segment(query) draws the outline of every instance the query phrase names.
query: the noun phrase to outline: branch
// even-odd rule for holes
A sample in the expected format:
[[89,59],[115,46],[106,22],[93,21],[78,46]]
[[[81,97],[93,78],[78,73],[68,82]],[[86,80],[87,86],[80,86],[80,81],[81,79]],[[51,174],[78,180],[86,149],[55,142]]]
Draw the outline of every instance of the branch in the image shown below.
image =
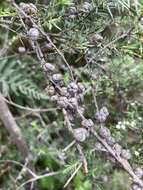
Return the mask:
[[0,118],[4,125],[4,126],[12,137],[16,145],[19,150],[19,151],[24,158],[26,158],[28,156],[29,152],[27,144],[24,137],[23,137],[22,133],[20,129],[16,123],[6,103],[3,98],[2,94],[0,92]]

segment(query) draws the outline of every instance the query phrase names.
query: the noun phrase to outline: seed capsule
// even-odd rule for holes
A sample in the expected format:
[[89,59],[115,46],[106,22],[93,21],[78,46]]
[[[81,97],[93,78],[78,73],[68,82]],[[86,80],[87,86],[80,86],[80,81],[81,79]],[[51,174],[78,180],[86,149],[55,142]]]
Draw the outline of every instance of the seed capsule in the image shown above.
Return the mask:
[[24,54],[26,51],[25,47],[20,46],[19,48],[18,46],[18,51],[20,54]]
[[106,127],[102,127],[99,129],[99,133],[103,138],[108,139],[110,136],[111,138],[111,133],[109,129]]
[[113,147],[113,148],[118,156],[121,154],[122,150],[121,144],[120,146],[117,142]]
[[68,105],[68,99],[65,97],[59,97],[58,101],[57,102],[60,107],[66,109]]
[[132,190],[142,190],[142,189],[139,185],[135,184],[132,185]]
[[53,72],[55,70],[55,66],[49,63],[47,63],[43,65],[43,68],[45,72]]
[[38,10],[37,9],[35,5],[33,3],[29,3],[30,9],[30,14],[36,14]]
[[70,95],[73,96],[77,93],[78,89],[78,87],[76,83],[72,82],[68,85],[68,88],[67,89]]
[[62,75],[60,74],[53,74],[52,79],[55,83],[60,83],[63,79]]
[[86,12],[88,12],[92,10],[93,8],[92,4],[88,2],[84,2],[84,4],[82,6],[81,11]]
[[90,38],[90,40],[91,44],[95,44],[101,42],[102,42],[103,38],[100,34],[96,34]]
[[113,146],[114,145],[116,141],[115,140],[112,136],[109,136],[106,140],[109,145]]
[[83,94],[79,94],[78,96],[77,94],[77,99],[80,104],[84,102],[84,95]]
[[142,178],[143,176],[143,169],[138,167],[138,168],[135,169],[135,173],[137,177],[138,176],[140,178]]
[[74,136],[76,140],[80,142],[84,142],[89,136],[89,135],[88,131],[84,128],[76,128],[78,129],[74,129]]
[[85,110],[83,107],[78,107],[80,113],[83,115]]
[[85,92],[85,88],[83,84],[82,83],[78,83],[78,93],[84,93]]
[[29,4],[28,4],[21,2],[19,5],[19,6],[24,12],[28,14],[29,12]]
[[78,104],[76,98],[70,98],[69,101],[70,106],[69,104],[69,106],[71,109],[75,109],[76,108]]
[[93,127],[94,125],[93,121],[90,119],[85,119],[83,120],[82,120],[81,124],[83,125],[81,126],[88,127]]
[[60,93],[62,96],[68,97],[69,95],[69,94],[66,87],[62,87]]
[[68,86],[68,87],[73,89],[78,90],[78,87],[76,83],[75,82],[71,82]]
[[33,40],[35,41],[36,39],[37,41],[40,35],[39,30],[36,28],[30,28],[29,33],[28,31],[28,36]]
[[129,160],[133,157],[132,156],[129,150],[128,149],[126,150],[127,149],[122,149],[121,155],[124,159]]
[[41,48],[42,52],[46,52],[52,49],[53,49],[53,47],[51,43],[44,42],[41,46]]
[[100,151],[107,152],[106,148],[99,142],[96,142],[95,147],[96,150]]
[[109,114],[108,109],[105,107],[101,108],[96,114],[95,117],[98,121],[102,123],[103,122],[105,122]]
[[76,7],[70,7],[69,9],[69,13],[72,14],[78,13],[77,12],[77,11]]
[[58,100],[58,96],[56,95],[52,95],[54,96],[51,96],[50,100],[51,98],[51,101],[56,102]]
[[37,9],[35,5],[32,3],[25,3],[21,2],[19,5],[22,10],[23,11],[27,14],[29,15],[32,14],[36,14],[37,13]]
[[49,86],[45,89],[48,94],[48,95],[53,96],[55,94],[55,90],[53,86]]

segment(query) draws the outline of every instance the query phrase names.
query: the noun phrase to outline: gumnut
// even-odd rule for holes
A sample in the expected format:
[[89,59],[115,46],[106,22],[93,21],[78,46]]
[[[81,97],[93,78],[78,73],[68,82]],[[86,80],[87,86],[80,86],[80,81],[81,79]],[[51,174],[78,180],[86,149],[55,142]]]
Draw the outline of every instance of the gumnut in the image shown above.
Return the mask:
[[89,132],[84,128],[78,128],[73,130],[74,132],[74,136],[76,140],[80,142],[84,142],[89,136]]
[[58,95],[55,95],[51,96],[50,100],[51,98],[51,101],[56,102],[58,99],[59,98]]
[[37,11],[37,7],[32,3],[29,3],[30,9],[30,14],[36,14],[38,10]]
[[131,190],[142,190],[142,188],[137,184],[133,184]]
[[122,150],[122,146],[117,143],[113,146],[114,152],[115,150],[116,155],[119,155],[117,156],[121,155]]
[[134,174],[135,172],[136,176],[139,176],[137,177],[142,178],[143,176],[143,169],[138,167],[137,169],[136,167]]
[[55,66],[53,64],[47,63],[43,65],[43,68],[45,72],[53,72],[55,70]]
[[53,74],[52,76],[52,80],[56,83],[60,83],[63,79],[62,75],[60,74]]
[[83,127],[88,127],[86,128],[90,127],[93,127],[94,125],[93,121],[90,119],[83,119],[81,123]]
[[85,88],[83,84],[82,83],[78,83],[78,93],[84,93],[85,92]]
[[106,140],[109,145],[112,146],[114,145],[116,141],[115,140],[112,136],[109,136]]
[[45,87],[47,88],[45,89],[48,94],[48,95],[53,96],[55,93],[55,88],[52,86],[47,86],[49,87]]
[[53,45],[50,43],[44,42],[41,46],[42,53],[43,52],[45,52],[50,50],[53,49]]
[[68,97],[69,95],[69,94],[66,87],[62,87],[60,93],[63,97],[64,96]]
[[74,82],[72,82],[68,85],[67,89],[70,95],[73,96],[77,93],[78,89],[78,85]]
[[122,149],[121,155],[124,159],[129,160],[133,157],[132,156],[129,150],[127,149]]
[[106,127],[102,127],[99,129],[99,133],[103,138],[108,139],[111,135],[111,134],[110,130]]
[[91,35],[90,39],[89,39],[92,44],[95,44],[99,42],[102,42],[103,38],[100,34],[96,34],[92,36]]
[[106,107],[102,107],[96,114],[95,117],[98,121],[102,123],[103,122],[105,122],[109,114],[108,109]]
[[69,9],[69,13],[72,14],[78,13],[77,12],[77,11],[76,7],[70,7]]
[[82,6],[81,11],[86,12],[88,12],[92,10],[93,8],[92,4],[88,2],[84,2],[84,4]]
[[35,41],[36,39],[37,41],[40,35],[39,30],[36,28],[30,28],[29,33],[28,31],[28,35],[31,39],[31,40]]
[[99,142],[96,142],[95,147],[96,150],[100,151],[107,152],[106,148]]
[[69,104],[70,108],[75,109],[77,106],[78,105],[77,100],[76,98],[70,98],[69,101],[70,106]]
[[83,103],[84,101],[84,95],[83,94],[79,94],[77,97],[77,99],[79,103]]
[[37,9],[35,5],[32,3],[25,3],[21,2],[19,5],[20,7],[25,13],[30,15],[31,14],[36,14],[37,13]]
[[26,48],[22,46],[18,47],[18,51],[21,55],[22,54],[26,52]]
[[58,101],[57,102],[60,107],[66,109],[68,105],[68,99],[65,97],[59,97]]

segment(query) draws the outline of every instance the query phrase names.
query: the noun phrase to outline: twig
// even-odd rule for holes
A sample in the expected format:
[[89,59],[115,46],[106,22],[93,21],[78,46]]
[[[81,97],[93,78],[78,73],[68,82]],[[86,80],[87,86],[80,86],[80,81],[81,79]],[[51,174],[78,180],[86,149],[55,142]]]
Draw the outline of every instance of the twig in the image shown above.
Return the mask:
[[78,167],[76,169],[72,174],[65,184],[64,187],[65,189],[71,181],[80,169],[82,165],[82,163],[80,163]]
[[100,141],[112,156],[119,162],[122,166],[130,175],[135,183],[139,184],[142,188],[143,187],[143,183],[142,180],[139,179],[135,174],[133,170],[128,161],[122,158],[114,152],[112,148],[107,144],[107,142],[98,135],[94,128],[91,129],[92,134],[96,137],[96,139]]
[[20,129],[16,123],[13,116],[12,115],[12,114],[9,109],[6,103],[3,98],[2,94],[0,94],[0,118],[2,121],[4,125],[4,126],[13,138],[14,141],[18,148],[20,153],[21,153],[24,158],[27,158],[29,154],[29,150],[25,139]]
[[0,160],[0,164],[1,163],[7,162],[12,163],[16,165],[20,166],[28,171],[28,172],[31,176],[36,177],[37,176],[31,169],[17,161],[13,160]]
[[38,108],[37,109],[35,108],[25,107],[21,105],[15,103],[10,100],[10,101],[3,97],[1,98],[5,99],[3,100],[9,104],[18,108],[21,109],[34,112],[45,112],[54,111],[58,109],[59,108],[52,108],[44,109],[40,108],[42,109]]
[[[82,150],[82,148],[78,142],[76,140],[76,147],[80,155],[82,163],[83,163],[84,171],[87,175],[88,172],[88,168],[86,159],[84,154]],[[63,112],[65,120],[67,124],[68,129],[69,131],[73,136],[74,138],[74,133],[72,128],[71,123],[68,117],[68,115],[65,109],[63,109]]]
[[37,28],[41,33],[47,40],[50,44],[51,42],[51,44],[55,49],[59,55],[60,55],[64,62],[67,66],[70,72],[72,79],[73,81],[74,79],[74,78],[71,67],[70,66],[65,58],[63,54],[56,46],[52,41],[48,35],[49,34],[45,33],[43,29],[41,28],[43,27],[39,27],[33,20],[30,16],[29,16],[21,9],[20,8],[15,2],[16,1],[12,0],[13,7],[14,6],[17,10],[17,11],[21,13],[24,17],[29,19],[33,25],[33,27]]
[[70,144],[63,149],[62,152],[65,152],[71,148],[76,142],[74,139]]
[[[102,48],[99,49],[99,52],[98,50],[94,57],[98,58],[97,57],[102,55],[99,53],[102,53],[102,51],[108,48],[116,42],[117,42],[122,39],[126,38],[127,36],[131,34],[131,32],[135,29],[136,25],[136,24],[130,28],[127,32],[119,36],[118,37],[107,44]],[[94,58],[92,58],[87,62],[89,63],[85,66],[87,67],[88,64],[92,62]],[[142,18],[142,15],[140,15],[137,20],[137,22],[141,20],[140,19]],[[104,71],[104,68],[103,69]]]
[[21,188],[27,184],[32,183],[38,180],[42,179],[46,177],[54,176],[59,174],[62,172],[58,171],[60,172],[53,172],[47,173],[43,175],[38,175],[28,180],[20,185],[16,190],[21,190]]

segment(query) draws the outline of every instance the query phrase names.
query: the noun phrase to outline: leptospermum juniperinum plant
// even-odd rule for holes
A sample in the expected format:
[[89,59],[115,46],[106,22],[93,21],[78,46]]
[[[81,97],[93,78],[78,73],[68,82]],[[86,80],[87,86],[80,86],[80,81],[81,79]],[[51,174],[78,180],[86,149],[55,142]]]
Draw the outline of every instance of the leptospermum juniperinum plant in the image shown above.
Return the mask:
[[[69,130],[72,134],[75,140],[75,143],[78,149],[81,156],[81,161],[84,168],[88,172],[86,164],[85,157],[80,147],[79,143],[85,142],[89,138],[96,137],[97,141],[95,148],[100,151],[104,151],[110,155],[117,163],[121,164],[124,169],[129,173],[132,178],[133,183],[131,189],[132,190],[138,190],[143,189],[143,183],[142,179],[143,175],[143,171],[140,167],[134,170],[127,161],[131,159],[131,155],[130,151],[122,148],[116,141],[112,136],[110,130],[102,125],[106,120],[109,114],[108,109],[104,107],[97,111],[95,116],[96,122],[99,122],[101,124],[100,127],[97,127],[95,122],[89,118],[85,118],[84,113],[84,98],[87,89],[80,83],[75,80],[71,69],[64,56],[53,43],[49,36],[43,30],[40,25],[38,25],[33,17],[31,17],[31,14],[35,14],[37,12],[37,8],[32,4],[27,4],[23,3],[18,6],[13,0],[12,2],[13,6],[15,7],[32,47],[36,54],[38,59],[40,62],[44,72],[48,80],[48,85],[46,90],[49,95],[51,101],[56,103],[56,105],[62,109]],[[43,53],[37,40],[38,40],[41,35],[49,43],[51,43],[51,46],[56,49],[59,54],[68,67],[70,71],[71,75],[71,80],[69,84],[65,85],[62,74],[51,63],[47,63],[44,57]],[[80,122],[81,127],[79,128],[73,129],[72,126],[76,117],[80,118]],[[93,10],[89,3],[84,4],[84,9],[79,10],[87,12]],[[31,25],[27,25],[26,19],[28,19]]]

